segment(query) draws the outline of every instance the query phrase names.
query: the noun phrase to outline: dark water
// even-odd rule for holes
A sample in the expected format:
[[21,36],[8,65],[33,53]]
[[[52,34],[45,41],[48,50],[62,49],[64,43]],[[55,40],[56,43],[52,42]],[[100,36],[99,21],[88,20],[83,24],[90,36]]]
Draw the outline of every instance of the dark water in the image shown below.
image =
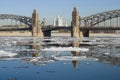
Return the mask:
[[[113,65],[100,62],[84,61],[79,61],[77,65],[77,68],[74,68],[71,62],[67,61],[59,61],[52,63],[50,63],[45,66],[37,66],[32,64],[28,64],[22,63],[23,62],[16,60],[12,60],[14,61],[1,61],[0,64],[0,80],[82,80],[80,79],[85,80],[120,80],[120,67],[118,66]],[[16,67],[19,66],[20,68]],[[85,64],[88,63],[90,64]]]
[[[1,38],[0,44],[1,44],[0,50],[6,51],[4,52],[0,52],[1,53],[9,52],[16,53],[18,54],[12,57],[6,56],[1,56],[0,59],[0,80],[120,80],[120,49],[119,38],[110,38],[106,37],[108,38],[89,38],[83,39],[84,43],[81,43],[79,39],[67,38],[61,38],[63,39],[58,38],[54,38],[50,39],[49,38],[43,39],[38,39],[24,38],[26,39],[20,38]],[[85,52],[83,51],[79,51],[81,52],[75,51],[69,51],[68,46],[69,47],[76,47],[88,49],[90,50]],[[41,49],[49,48],[54,47],[56,48],[52,51],[42,51]],[[68,49],[68,51],[61,51],[60,52],[59,47],[66,48]],[[80,58],[74,58],[73,60],[73,57],[77,57],[76,56]],[[37,41],[35,42],[33,44],[33,41]],[[57,49],[58,51],[54,50]],[[52,56],[54,55],[55,57]]]

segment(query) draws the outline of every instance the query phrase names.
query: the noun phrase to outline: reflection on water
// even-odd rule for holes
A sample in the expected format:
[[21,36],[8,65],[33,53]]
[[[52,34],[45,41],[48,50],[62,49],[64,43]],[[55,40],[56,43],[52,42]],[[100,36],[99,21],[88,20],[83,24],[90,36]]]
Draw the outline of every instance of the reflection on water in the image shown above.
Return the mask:
[[[89,75],[93,76],[95,72],[97,76],[93,79],[93,78],[90,79],[94,80],[108,79],[111,80],[116,79],[114,80],[119,80],[120,78],[118,75],[120,72],[120,45],[119,40],[120,38],[111,37],[95,37],[79,39],[75,38],[68,37],[58,38],[52,38],[36,39],[29,37],[1,37],[0,40],[0,71],[1,69],[0,75],[5,75],[1,77],[0,76],[0,80],[21,80],[25,79],[34,80],[41,80],[39,79],[50,80],[52,79],[57,80],[61,80],[59,79],[66,80],[66,79],[73,80],[77,77],[78,80],[83,79],[83,80],[87,80],[90,78],[85,78],[85,77],[89,77]],[[67,76],[67,74],[70,74],[71,72],[73,76]],[[94,71],[96,70],[100,72],[101,73],[98,73]],[[86,71],[90,72],[88,76]],[[50,74],[48,73],[53,73],[55,74],[51,74],[51,77],[49,76]],[[115,68],[115,70],[112,69],[113,65]],[[109,72],[104,71],[105,68]],[[19,72],[21,71],[17,68],[22,69],[20,70],[24,72]],[[9,72],[12,72],[16,74],[12,74]],[[82,74],[78,76],[75,76],[79,74]],[[104,76],[103,75],[108,74],[110,74],[105,76]],[[28,75],[32,75],[29,78]],[[109,76],[111,75],[117,75],[115,76]],[[22,79],[21,76],[25,76]],[[40,76],[44,76],[41,79]],[[103,77],[98,77],[102,75]],[[8,72],[5,70],[8,69]],[[35,73],[34,71],[36,71],[36,75]],[[66,73],[65,74],[65,75],[62,74]],[[61,75],[61,77],[58,76]],[[71,67],[72,64],[72,69]],[[114,71],[113,73],[111,72]]]

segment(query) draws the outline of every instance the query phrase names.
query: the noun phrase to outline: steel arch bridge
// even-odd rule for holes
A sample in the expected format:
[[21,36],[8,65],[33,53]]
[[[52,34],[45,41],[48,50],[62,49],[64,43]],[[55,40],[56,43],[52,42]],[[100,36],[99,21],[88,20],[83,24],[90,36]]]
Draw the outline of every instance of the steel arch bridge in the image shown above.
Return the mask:
[[12,19],[18,21],[19,21],[31,27],[32,25],[32,18],[30,17],[22,16],[9,14],[0,14],[0,19]]
[[[89,16],[85,17],[81,19],[82,29],[87,28],[85,27],[89,28],[95,26],[95,25],[105,21],[110,20],[114,18],[120,17],[120,9],[116,9],[118,10],[113,10],[104,12]],[[32,17],[29,17],[17,15],[7,14],[0,14],[0,19],[11,19],[12,21],[12,19],[20,22],[25,24],[29,26],[29,28],[27,29],[31,30],[32,28]],[[53,28],[49,28],[45,27],[47,28],[42,30],[44,31],[45,30],[46,31],[51,30],[55,30]],[[58,29],[62,29],[60,28],[55,28]],[[97,31],[97,26],[96,29]],[[69,27],[71,27],[70,25]],[[64,30],[64,27],[63,28]]]
[[[91,27],[95,26],[95,25],[108,20],[115,18],[120,17],[120,9],[116,9],[118,10],[113,10],[100,13],[93,15],[82,18],[81,21],[82,26],[87,27]],[[119,24],[119,26],[120,26],[120,25]]]

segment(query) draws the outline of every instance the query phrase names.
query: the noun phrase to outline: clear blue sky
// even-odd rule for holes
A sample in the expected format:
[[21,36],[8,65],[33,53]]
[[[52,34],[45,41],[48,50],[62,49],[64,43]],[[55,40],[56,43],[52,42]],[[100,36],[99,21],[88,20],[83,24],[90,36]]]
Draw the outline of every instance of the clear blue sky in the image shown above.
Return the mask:
[[47,24],[52,24],[53,20],[53,18],[57,16],[58,15],[59,15],[63,18],[64,22],[65,20],[69,22],[69,24],[71,20],[71,16],[73,8],[75,5],[78,9],[81,17],[90,16],[88,15],[95,14],[101,12],[117,9],[120,9],[120,0],[1,0],[0,3],[0,14],[15,14],[20,15],[29,16],[31,17],[33,10],[33,9],[37,9],[39,13],[40,19],[45,18],[47,22]]

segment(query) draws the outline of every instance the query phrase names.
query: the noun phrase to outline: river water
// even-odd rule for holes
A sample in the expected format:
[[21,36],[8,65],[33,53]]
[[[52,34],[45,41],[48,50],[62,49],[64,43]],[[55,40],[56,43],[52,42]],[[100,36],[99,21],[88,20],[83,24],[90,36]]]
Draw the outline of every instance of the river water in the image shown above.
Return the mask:
[[62,37],[42,38],[41,39],[29,37],[0,37],[0,80],[120,80],[120,37],[94,37],[78,39],[79,38],[66,37]]

